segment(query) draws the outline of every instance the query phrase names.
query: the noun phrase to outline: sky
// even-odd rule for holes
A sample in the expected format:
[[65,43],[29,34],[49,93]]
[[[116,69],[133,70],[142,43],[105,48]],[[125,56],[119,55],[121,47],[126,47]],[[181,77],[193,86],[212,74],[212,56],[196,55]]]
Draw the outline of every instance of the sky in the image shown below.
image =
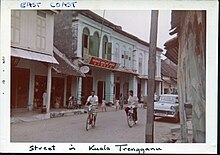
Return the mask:
[[[151,15],[151,11],[149,10],[105,10],[104,18],[108,20],[117,25],[121,26],[123,30],[134,35],[139,38],[149,43],[150,37],[150,33]],[[166,50],[164,48],[164,43],[168,40],[174,37],[174,36],[169,35],[171,16],[171,11],[169,10],[159,10],[158,23],[157,48],[158,47],[162,49],[163,49],[163,54]],[[94,12],[98,14],[103,17],[103,14],[104,10],[91,10]]]

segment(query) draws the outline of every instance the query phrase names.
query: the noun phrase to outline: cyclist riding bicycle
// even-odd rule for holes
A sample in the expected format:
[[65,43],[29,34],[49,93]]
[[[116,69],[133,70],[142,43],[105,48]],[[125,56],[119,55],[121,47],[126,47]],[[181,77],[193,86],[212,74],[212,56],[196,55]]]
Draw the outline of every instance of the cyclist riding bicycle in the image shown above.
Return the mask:
[[91,91],[91,95],[89,96],[85,105],[90,104],[92,105],[92,109],[93,117],[92,119],[94,120],[94,127],[95,125],[97,112],[96,109],[98,105],[98,96],[95,95],[95,91]]
[[130,90],[129,92],[130,94],[128,100],[128,107],[125,108],[126,113],[128,116],[128,112],[131,108],[132,107],[133,107],[134,113],[134,120],[136,124],[137,122],[137,109],[138,97],[134,96],[133,95],[133,90]]

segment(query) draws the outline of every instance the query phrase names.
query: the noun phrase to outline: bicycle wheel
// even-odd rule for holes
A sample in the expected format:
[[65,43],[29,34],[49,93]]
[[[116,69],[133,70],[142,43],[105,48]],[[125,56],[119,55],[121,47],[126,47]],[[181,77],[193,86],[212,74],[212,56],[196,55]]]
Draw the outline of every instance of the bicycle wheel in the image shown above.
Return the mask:
[[86,130],[88,131],[91,125],[90,122],[90,116],[89,114],[86,120]]
[[92,127],[95,127],[95,124],[96,116],[92,115],[93,120],[92,121],[92,125],[91,123]]
[[130,113],[129,112],[127,118],[128,126],[131,128],[134,124],[133,115]]

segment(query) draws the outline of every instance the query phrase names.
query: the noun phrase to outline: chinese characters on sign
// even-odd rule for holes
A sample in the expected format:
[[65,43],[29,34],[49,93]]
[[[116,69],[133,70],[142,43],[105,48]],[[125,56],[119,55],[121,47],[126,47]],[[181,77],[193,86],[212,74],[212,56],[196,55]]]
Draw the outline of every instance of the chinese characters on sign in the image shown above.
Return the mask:
[[116,65],[117,63],[106,60],[101,59],[99,58],[91,57],[90,62],[89,60],[89,64],[101,67],[109,69],[115,69],[116,67]]

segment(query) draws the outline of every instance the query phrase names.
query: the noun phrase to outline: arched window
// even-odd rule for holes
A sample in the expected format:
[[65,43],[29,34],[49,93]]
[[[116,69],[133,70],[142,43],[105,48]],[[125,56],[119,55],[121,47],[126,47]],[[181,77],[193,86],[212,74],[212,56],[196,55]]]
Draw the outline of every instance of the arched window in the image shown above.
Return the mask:
[[139,55],[139,73],[142,74],[143,66],[143,54],[141,52]]
[[115,60],[118,64],[120,60],[120,51],[119,53],[120,48],[118,43],[116,43],[115,48]]
[[89,54],[93,56],[99,57],[99,43],[100,41],[98,32],[95,32],[93,36],[91,37],[90,38],[90,42],[89,43],[90,47],[89,50]]
[[107,59],[107,55],[108,45],[108,40],[107,36],[103,36],[102,45],[102,57],[103,59]]
[[86,55],[88,55],[89,43],[89,29],[85,27],[83,30],[82,39],[82,48],[83,46],[82,51],[82,57]]

